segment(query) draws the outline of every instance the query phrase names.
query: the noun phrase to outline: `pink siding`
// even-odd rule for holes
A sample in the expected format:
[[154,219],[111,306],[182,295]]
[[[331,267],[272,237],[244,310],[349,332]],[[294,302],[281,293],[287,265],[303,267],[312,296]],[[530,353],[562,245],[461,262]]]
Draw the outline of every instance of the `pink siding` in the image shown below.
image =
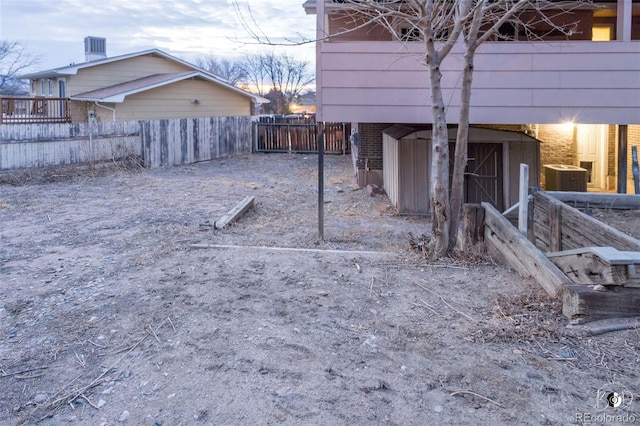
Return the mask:
[[[604,42],[574,41],[570,42],[515,42],[485,43],[476,54],[472,99],[471,122],[486,124],[557,123],[568,120],[573,120],[581,123],[640,124],[640,41],[618,41]],[[322,101],[318,108],[319,119],[326,121],[423,123],[431,121],[427,75],[426,68],[421,63],[421,42],[403,44],[394,42],[360,41],[356,42],[322,42],[318,47],[319,97]],[[453,123],[457,120],[459,91],[458,75],[462,64],[461,49],[456,49],[444,62],[442,68],[445,99],[450,101],[447,119]]]

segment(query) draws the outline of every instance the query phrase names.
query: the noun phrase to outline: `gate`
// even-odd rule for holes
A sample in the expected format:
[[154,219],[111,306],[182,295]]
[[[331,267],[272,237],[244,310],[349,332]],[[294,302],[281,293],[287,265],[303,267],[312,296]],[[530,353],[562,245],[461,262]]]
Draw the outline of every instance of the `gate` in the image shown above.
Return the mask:
[[255,152],[273,152],[306,153],[317,152],[317,136],[324,127],[325,133],[325,153],[332,154],[345,154],[350,152],[346,137],[350,132],[350,125],[345,123],[316,123],[314,119],[261,117],[259,122],[255,122],[254,142]]

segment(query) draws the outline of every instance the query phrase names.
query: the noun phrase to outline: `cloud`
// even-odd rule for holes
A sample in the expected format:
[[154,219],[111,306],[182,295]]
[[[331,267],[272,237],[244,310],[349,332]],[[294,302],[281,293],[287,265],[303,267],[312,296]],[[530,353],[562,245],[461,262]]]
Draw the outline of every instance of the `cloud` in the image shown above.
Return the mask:
[[[106,37],[107,41],[107,55],[113,56],[151,48],[157,48],[190,61],[205,54],[221,57],[230,57],[272,48],[254,45],[249,35],[245,32],[231,0],[99,0],[90,2],[73,0],[0,0],[0,38],[4,40],[16,40],[43,59],[39,68],[50,68],[84,60],[83,41],[86,36]],[[238,2],[241,10],[251,28],[259,29],[275,43],[285,43],[289,40],[299,39],[298,33],[307,34],[308,39],[314,34],[315,16],[306,16],[302,6],[303,0],[280,0],[276,1],[254,0]],[[292,54],[312,58],[312,45],[305,48],[285,49]]]

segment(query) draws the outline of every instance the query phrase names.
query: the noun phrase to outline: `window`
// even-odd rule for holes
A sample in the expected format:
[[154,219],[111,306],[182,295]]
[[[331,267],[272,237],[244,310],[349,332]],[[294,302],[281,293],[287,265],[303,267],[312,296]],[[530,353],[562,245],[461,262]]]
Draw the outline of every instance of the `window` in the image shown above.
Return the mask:
[[517,33],[516,26],[510,22],[506,22],[499,27],[497,33],[497,40],[506,41],[512,41],[517,39]]
[[53,95],[53,85],[54,87],[53,79],[49,78],[48,81],[48,95],[51,96]]
[[613,25],[594,25],[592,29],[592,41],[608,41],[612,40]]
[[401,28],[400,33],[402,42],[403,41],[416,41],[420,40],[420,31],[416,28]]
[[43,79],[41,80],[40,81],[40,95],[44,95],[45,93],[45,80]]

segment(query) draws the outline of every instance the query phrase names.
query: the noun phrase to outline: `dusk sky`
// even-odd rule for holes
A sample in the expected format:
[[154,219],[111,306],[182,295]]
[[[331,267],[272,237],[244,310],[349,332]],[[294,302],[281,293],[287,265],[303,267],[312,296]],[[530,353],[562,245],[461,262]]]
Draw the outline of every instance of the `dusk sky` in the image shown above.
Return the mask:
[[[251,43],[252,39],[244,29],[231,0],[4,0],[0,0],[0,40],[18,41],[31,53],[40,58],[38,65],[29,71],[44,70],[84,61],[84,37],[89,36],[106,37],[107,56],[111,57],[152,48],[156,48],[193,63],[197,58],[210,55],[220,58],[233,58],[260,50],[282,52],[312,62],[314,58],[314,43],[296,47],[278,48],[238,43],[235,38]],[[315,24],[315,15],[306,15],[302,6],[305,0],[240,0],[239,4],[243,15],[250,21],[249,7],[262,32],[268,36],[272,42],[285,43],[289,40],[302,40],[300,34],[308,39],[313,39]]]

